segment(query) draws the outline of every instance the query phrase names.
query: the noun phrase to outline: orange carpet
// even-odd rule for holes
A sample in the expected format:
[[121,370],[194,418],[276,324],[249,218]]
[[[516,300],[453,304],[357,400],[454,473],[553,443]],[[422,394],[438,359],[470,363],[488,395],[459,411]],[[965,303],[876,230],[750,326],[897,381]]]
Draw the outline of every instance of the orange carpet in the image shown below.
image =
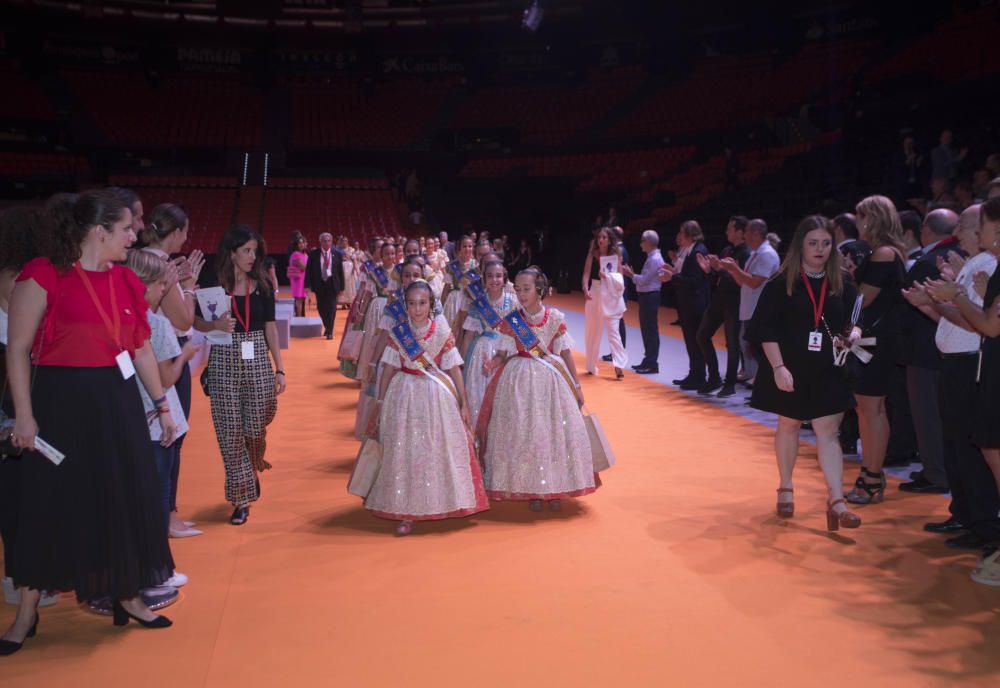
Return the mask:
[[[176,622],[168,631],[120,628],[77,607],[67,595],[58,606],[42,610],[39,635],[14,657],[0,659],[3,688],[51,686],[508,686],[534,684],[545,686],[1000,686],[1000,590],[976,585],[968,577],[976,555],[954,552],[919,527],[929,516],[942,517],[947,503],[939,497],[904,496],[891,487],[887,504],[862,509],[862,529],[829,535],[824,528],[822,480],[811,448],[804,446],[797,477],[798,516],[786,523],[773,517],[776,477],[769,430],[632,375],[620,384],[606,377],[583,379],[588,405],[600,417],[619,458],[596,495],[569,502],[563,514],[533,514],[522,504],[501,504],[475,518],[418,525],[412,537],[394,538],[391,523],[370,516],[344,488],[358,446],[351,436],[358,386],[337,374],[336,342],[296,339],[284,357],[290,385],[268,436],[273,471],[263,476],[263,496],[242,529],[225,524],[231,508],[223,501],[223,472],[204,397],[196,391],[191,434],[185,447],[180,500],[183,516],[197,521],[205,536],[171,542],[179,569],[191,577],[180,602],[165,612]],[[14,608],[1,606],[0,625],[9,624]],[[572,297],[560,297],[559,305],[580,307]]]

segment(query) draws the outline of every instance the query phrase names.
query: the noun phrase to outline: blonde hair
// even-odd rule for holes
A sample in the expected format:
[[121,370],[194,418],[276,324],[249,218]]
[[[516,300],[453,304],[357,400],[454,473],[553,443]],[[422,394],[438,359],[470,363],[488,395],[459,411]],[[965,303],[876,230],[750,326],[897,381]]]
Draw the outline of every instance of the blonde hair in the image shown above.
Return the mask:
[[167,268],[166,262],[157,255],[141,249],[129,249],[125,265],[133,271],[146,286],[151,285],[163,279],[166,274]]
[[861,200],[857,205],[855,210],[857,215],[866,217],[865,230],[869,244],[873,250],[885,246],[893,247],[905,255],[905,246],[902,240],[903,231],[898,212],[893,202],[887,197],[880,195],[872,195]]

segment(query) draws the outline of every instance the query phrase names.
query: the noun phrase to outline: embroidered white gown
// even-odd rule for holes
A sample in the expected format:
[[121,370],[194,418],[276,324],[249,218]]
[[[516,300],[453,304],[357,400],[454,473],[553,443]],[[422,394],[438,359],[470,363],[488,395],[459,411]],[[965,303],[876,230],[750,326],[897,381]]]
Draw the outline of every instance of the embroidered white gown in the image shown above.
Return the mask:
[[[379,431],[383,454],[380,470],[364,506],[380,517],[399,520],[432,520],[471,515],[489,508],[479,464],[474,452],[470,435],[463,422],[457,401],[452,393],[424,375],[417,372],[418,365],[408,358],[392,338],[381,359],[385,365],[401,369],[390,382],[381,410]],[[413,332],[425,350],[443,372],[463,363],[444,317],[438,316],[422,329]]]
[[[487,492],[491,499],[512,500],[553,499],[585,495],[595,491],[600,483],[594,472],[589,438],[583,418],[575,397],[563,375],[533,358],[526,357],[518,340],[503,334],[496,347],[513,355],[504,366],[499,378],[490,385],[478,423]],[[565,368],[559,354],[573,345],[565,324],[565,316],[555,308],[546,308],[534,317],[521,313],[547,351],[551,353],[545,360],[553,366]]]

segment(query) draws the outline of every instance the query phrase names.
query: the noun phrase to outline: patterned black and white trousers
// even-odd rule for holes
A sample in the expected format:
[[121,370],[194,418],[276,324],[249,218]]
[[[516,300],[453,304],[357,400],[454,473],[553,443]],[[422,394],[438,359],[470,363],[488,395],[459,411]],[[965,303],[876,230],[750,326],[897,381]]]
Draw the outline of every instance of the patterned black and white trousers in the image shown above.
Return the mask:
[[[208,364],[208,382],[212,418],[226,473],[225,498],[236,507],[245,506],[259,499],[260,491],[258,472],[271,467],[264,459],[266,447],[266,429],[275,416],[277,405],[274,375],[263,330],[247,333],[234,333],[232,346],[211,346]],[[242,359],[242,343],[252,341],[254,345],[253,359]]]

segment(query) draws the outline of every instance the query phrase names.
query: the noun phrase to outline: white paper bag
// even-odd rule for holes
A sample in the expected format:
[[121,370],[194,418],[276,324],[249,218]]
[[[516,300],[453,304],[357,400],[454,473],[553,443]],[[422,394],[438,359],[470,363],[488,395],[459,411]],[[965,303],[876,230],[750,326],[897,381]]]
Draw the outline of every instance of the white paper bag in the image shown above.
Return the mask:
[[615,465],[616,459],[613,451],[609,443],[597,417],[592,413],[584,416],[591,447],[594,472],[601,472]]
[[377,440],[367,439],[362,445],[348,484],[348,492],[359,497],[366,498],[372,488],[380,470],[382,455],[381,445]]

